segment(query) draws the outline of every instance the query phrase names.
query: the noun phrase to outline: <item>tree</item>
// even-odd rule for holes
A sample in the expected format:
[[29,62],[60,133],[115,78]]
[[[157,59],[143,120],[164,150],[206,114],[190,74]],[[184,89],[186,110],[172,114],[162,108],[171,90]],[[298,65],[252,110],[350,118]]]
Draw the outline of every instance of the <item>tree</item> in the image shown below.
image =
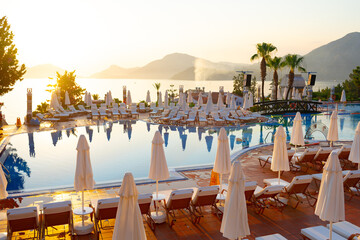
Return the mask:
[[244,82],[244,73],[240,73],[240,74],[237,75],[239,76],[234,76],[233,79],[234,83],[233,81],[233,94],[235,94],[239,96],[242,96],[243,92]]
[[342,83],[342,87],[345,91],[347,100],[353,100],[358,101],[360,97],[360,66],[357,66],[352,72],[349,76],[350,79],[346,80]]
[[257,53],[253,55],[250,59],[252,61],[256,60],[261,58],[260,69],[261,73],[262,89],[262,100],[264,103],[265,98],[264,93],[264,85],[266,77],[266,64],[268,60],[271,56],[269,55],[274,51],[278,49],[270,43],[266,43],[262,42],[264,43],[259,43],[256,45]]
[[305,68],[302,65],[304,58],[296,54],[289,54],[284,57],[284,61],[283,66],[286,66],[290,68],[289,74],[288,85],[288,89],[286,95],[286,100],[288,100],[289,93],[292,91],[295,73],[296,68],[299,71],[306,72]]
[[273,85],[275,89],[275,101],[277,100],[278,88],[279,83],[278,80],[278,75],[277,71],[281,69],[284,65],[284,64],[281,57],[276,57],[276,56],[273,58],[269,58],[267,64],[268,67],[274,71],[273,76]]
[[41,104],[37,105],[36,111],[40,112],[41,113],[46,113],[49,107],[49,104],[46,102],[42,102]]
[[161,84],[162,83],[154,83],[153,85],[154,87],[157,91],[157,102],[159,99],[159,92]]
[[65,92],[67,91],[69,95],[69,97],[71,104],[77,105],[78,103],[82,101],[82,95],[84,94],[85,90],[78,85],[75,80],[76,79],[75,70],[71,72],[64,71],[66,72],[62,76],[59,72],[55,73],[57,74],[56,84],[52,85],[48,85],[48,86],[53,88],[53,89],[49,91],[60,91],[60,103],[64,103],[65,96]]
[[256,94],[256,89],[257,89],[256,87],[257,83],[256,76],[253,76],[252,80],[251,81],[251,88],[250,86],[249,90],[253,95],[254,97]]
[[19,81],[23,80],[23,76],[26,72],[26,68],[23,63],[20,67],[17,57],[17,51],[18,51],[13,42],[14,34],[10,30],[10,26],[7,21],[7,17],[2,17],[0,20],[0,96],[1,96],[12,90],[15,83],[19,80]]

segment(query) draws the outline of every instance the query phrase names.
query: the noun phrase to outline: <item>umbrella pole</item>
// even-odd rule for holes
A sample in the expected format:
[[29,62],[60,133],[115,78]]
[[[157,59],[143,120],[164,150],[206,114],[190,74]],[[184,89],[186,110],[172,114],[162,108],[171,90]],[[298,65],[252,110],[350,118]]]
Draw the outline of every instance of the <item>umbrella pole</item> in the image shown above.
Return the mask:
[[329,240],[332,240],[332,226],[333,222],[331,220],[330,222],[329,235]]
[[83,215],[84,211],[84,190],[82,190],[82,226],[84,226],[84,213]]
[[[220,188],[220,200],[222,197],[222,174],[220,174],[220,180],[219,178]],[[223,201],[220,201],[220,206],[222,202]]]
[[278,183],[280,186],[280,179],[281,171],[278,171]]
[[[158,180],[156,180],[156,199],[158,199]],[[158,212],[157,201],[155,201],[156,214],[158,217]]]
[[296,149],[297,145],[295,143],[295,155],[296,153],[297,147]]

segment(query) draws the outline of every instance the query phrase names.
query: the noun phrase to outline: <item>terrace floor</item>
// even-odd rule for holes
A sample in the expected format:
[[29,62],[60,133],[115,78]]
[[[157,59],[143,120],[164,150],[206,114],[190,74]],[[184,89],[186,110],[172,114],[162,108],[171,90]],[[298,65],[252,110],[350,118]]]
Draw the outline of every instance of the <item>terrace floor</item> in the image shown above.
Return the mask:
[[[329,223],[321,221],[314,213],[314,208],[308,205],[305,200],[305,204],[301,204],[295,209],[288,205],[282,212],[274,209],[265,209],[264,214],[258,215],[254,206],[248,206],[248,217],[251,234],[247,239],[254,239],[257,237],[270,234],[279,233],[288,239],[301,239],[300,234],[301,229],[304,228],[319,225],[325,225]],[[194,225],[191,221],[188,215],[179,214],[176,222],[172,229],[167,223],[157,225],[155,231],[152,231],[144,221],[146,234],[148,239],[225,239],[220,232],[221,220],[213,213],[211,207],[205,209],[205,215],[199,224]],[[71,200],[73,204],[73,208],[80,207],[81,203],[81,194],[74,192],[57,192],[52,193],[0,201],[0,232],[6,232],[7,223],[5,213],[7,208],[11,208],[21,206],[29,206],[54,201]],[[264,168],[261,168],[257,159],[261,155],[272,154],[272,146],[267,146],[250,151],[238,158],[242,164],[247,181],[257,181],[258,185],[264,187],[263,179],[277,177],[277,172],[272,172],[269,165]],[[188,180],[164,183],[160,183],[159,190],[166,192],[175,189],[204,186],[208,186],[210,181],[210,170],[183,171],[183,174],[189,178]],[[345,200],[345,204],[346,220],[356,225],[360,226],[360,197],[356,196],[351,201]],[[90,204],[90,199],[96,199],[116,196],[117,188],[109,188],[89,191],[85,193],[86,204]],[[58,226],[57,229],[49,228],[49,235],[45,239],[70,239],[67,227]],[[101,230],[100,239],[111,239],[113,230],[114,220],[104,221],[105,229]],[[151,193],[155,191],[155,184],[137,185],[139,193]],[[33,232],[26,231],[13,234],[13,239],[26,239],[32,237]],[[285,172],[281,178],[289,182],[291,181],[295,174],[291,172]],[[78,237],[78,239],[95,239],[95,235]],[[310,191],[315,193],[316,188],[314,182],[310,186]],[[222,181],[227,182],[228,176],[224,176]],[[345,192],[345,199],[348,199],[349,195]],[[79,217],[74,220],[79,221]]]

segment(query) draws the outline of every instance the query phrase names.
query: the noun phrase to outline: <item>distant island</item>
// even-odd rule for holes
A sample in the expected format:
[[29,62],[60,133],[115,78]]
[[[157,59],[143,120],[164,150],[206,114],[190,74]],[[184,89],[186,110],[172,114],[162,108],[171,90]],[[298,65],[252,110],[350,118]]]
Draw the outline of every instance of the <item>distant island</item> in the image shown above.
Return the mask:
[[[222,62],[213,62],[186,54],[180,53],[174,53],[165,56],[164,58],[153,61],[142,67],[130,68],[124,68],[114,65],[100,72],[92,74],[89,78],[95,78],[102,79],[106,78],[119,79],[161,79],[184,80],[231,80],[238,70],[247,70],[252,71],[255,76],[260,76],[259,63],[249,64]],[[304,56],[306,69],[309,71],[313,71],[317,72],[317,80],[343,80],[347,78],[349,73],[360,63],[360,32],[354,32],[348,34],[341,38],[313,50]],[[28,68],[25,78],[46,78],[55,75],[55,71],[64,72],[64,70],[51,64],[45,64]],[[267,80],[271,80],[271,75],[268,74]]]

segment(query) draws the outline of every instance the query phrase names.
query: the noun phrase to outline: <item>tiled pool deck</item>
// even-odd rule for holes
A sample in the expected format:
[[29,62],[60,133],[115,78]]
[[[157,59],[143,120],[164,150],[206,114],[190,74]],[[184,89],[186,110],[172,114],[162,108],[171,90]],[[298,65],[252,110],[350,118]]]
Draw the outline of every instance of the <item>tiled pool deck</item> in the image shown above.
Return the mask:
[[[305,200],[305,203],[299,205],[297,209],[288,206],[281,212],[274,209],[266,209],[262,215],[256,214],[256,209],[252,206],[248,206],[248,216],[251,234],[247,239],[255,239],[255,237],[276,233],[279,233],[288,239],[301,239],[300,234],[300,229],[308,227],[327,224],[314,215],[314,208],[308,205]],[[155,231],[152,231],[144,221],[146,233],[148,239],[225,239],[220,232],[220,228],[221,222],[216,215],[212,213],[211,207],[205,209],[205,216],[199,224],[194,225],[191,221],[189,216],[180,213],[175,224],[171,229],[167,223],[157,225]],[[0,201],[0,232],[5,232],[7,226],[5,214],[7,208],[13,207],[15,202],[20,206],[29,206],[54,201],[71,200],[73,204],[73,208],[80,207],[81,203],[81,193],[71,192],[56,192],[54,193],[25,197],[21,199]],[[277,173],[271,171],[269,165],[264,168],[261,168],[258,161],[258,156],[272,154],[272,146],[268,146],[249,151],[240,157],[247,181],[257,181],[258,185],[264,187],[263,179],[268,178],[277,178]],[[181,172],[190,179],[186,180],[170,182],[160,184],[159,189],[166,194],[173,189],[208,186],[210,181],[210,170],[198,170],[194,171]],[[351,201],[345,200],[346,220],[360,226],[360,197],[356,196]],[[96,199],[112,197],[116,196],[117,188],[109,188],[90,191],[85,192],[86,205],[90,203],[90,199]],[[49,235],[45,239],[54,239],[65,238],[70,239],[67,228],[65,228],[66,236],[64,233],[64,227],[60,226],[57,229],[49,228]],[[114,220],[104,221],[105,229],[101,230],[100,239],[111,239],[113,230]],[[151,193],[156,190],[154,184],[138,185],[137,187],[140,193]],[[32,237],[33,232],[27,231],[13,234],[13,239],[24,239]],[[286,172],[282,175],[282,179],[290,182],[295,175],[293,172]],[[310,187],[310,192],[315,192],[315,185],[313,182]],[[86,239],[95,239],[94,235],[80,237]],[[228,176],[224,176],[223,181],[227,182]],[[345,192],[345,198],[348,199],[349,195]],[[81,220],[76,218],[75,221]]]

